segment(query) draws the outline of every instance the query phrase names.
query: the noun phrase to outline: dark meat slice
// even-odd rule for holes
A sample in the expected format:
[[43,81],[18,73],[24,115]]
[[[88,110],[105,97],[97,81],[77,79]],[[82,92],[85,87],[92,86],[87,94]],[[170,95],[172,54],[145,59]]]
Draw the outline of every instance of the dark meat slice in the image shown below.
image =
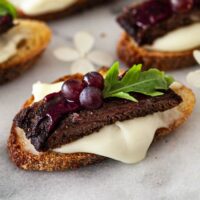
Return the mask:
[[27,138],[31,140],[31,142],[35,147],[36,150],[41,151],[45,151],[46,149],[45,143],[50,135],[55,129],[60,120],[68,114],[79,110],[79,106],[80,107],[78,103],[71,102],[67,102],[63,96],[60,92],[58,93],[53,93],[48,95],[42,100],[41,101],[34,104],[30,107],[24,109],[18,114],[17,115],[14,120],[16,123],[16,125],[23,129],[24,129]]
[[[117,19],[118,22],[125,31],[136,41],[139,46],[146,44],[152,44],[154,40],[165,35],[165,34],[178,28],[193,24],[193,23],[200,22],[200,9],[196,6],[188,12],[178,13],[174,13],[165,6],[161,5],[160,8],[152,7],[152,9],[144,9],[144,11],[140,11],[140,4],[135,6],[131,6],[125,9],[124,11]],[[158,5],[160,2],[165,2],[163,1],[156,1]],[[140,23],[141,20],[144,23]]]
[[[112,124],[118,121],[123,121],[139,117],[141,117],[158,112],[162,112],[175,107],[179,105],[182,101],[181,97],[180,97],[170,89],[164,95],[156,97],[148,97],[143,95],[135,94],[133,95],[140,101],[137,103],[121,99],[109,99],[105,100],[103,106],[96,110],[81,110],[77,112],[73,112],[67,115],[63,116],[62,120],[60,120],[56,127],[52,132],[48,132],[50,122],[48,118],[43,119],[41,123],[40,121],[45,109],[44,101],[39,102],[32,105],[32,106],[22,110],[15,118],[16,125],[24,130],[27,138],[31,139],[32,143],[38,151],[46,151],[74,141],[98,131],[105,126]],[[39,121],[40,123],[38,127]]]

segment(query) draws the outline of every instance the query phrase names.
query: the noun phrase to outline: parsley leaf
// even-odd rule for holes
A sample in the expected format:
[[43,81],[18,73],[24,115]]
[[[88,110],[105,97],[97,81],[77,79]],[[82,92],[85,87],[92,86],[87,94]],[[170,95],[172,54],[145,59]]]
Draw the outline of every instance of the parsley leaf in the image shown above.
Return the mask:
[[135,65],[125,73],[122,79],[119,79],[119,63],[115,62],[111,68],[108,71],[105,78],[105,85],[103,93],[104,97],[104,98],[115,97],[130,100],[136,102],[137,102],[137,98],[136,100],[130,93],[134,92],[150,96],[158,96],[163,95],[163,91],[162,93],[161,90],[166,90],[168,89],[170,85],[174,80],[171,76],[167,76],[165,73],[153,68],[148,70],[149,71],[142,71],[142,66],[141,64],[137,65]]
[[0,16],[4,16],[8,14],[9,14],[14,18],[18,17],[17,16],[17,12],[14,6],[6,0],[0,0]]

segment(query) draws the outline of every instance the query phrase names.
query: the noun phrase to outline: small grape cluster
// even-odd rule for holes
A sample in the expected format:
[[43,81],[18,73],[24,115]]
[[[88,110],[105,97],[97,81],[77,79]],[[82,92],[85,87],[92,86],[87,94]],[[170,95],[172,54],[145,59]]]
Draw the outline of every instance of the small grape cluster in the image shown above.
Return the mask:
[[104,88],[104,79],[100,73],[96,72],[91,72],[84,75],[83,80],[71,79],[64,82],[62,86],[61,92],[65,98],[68,102],[73,102],[80,103],[80,106],[86,109],[97,109],[102,106],[103,102],[103,95],[102,91]]

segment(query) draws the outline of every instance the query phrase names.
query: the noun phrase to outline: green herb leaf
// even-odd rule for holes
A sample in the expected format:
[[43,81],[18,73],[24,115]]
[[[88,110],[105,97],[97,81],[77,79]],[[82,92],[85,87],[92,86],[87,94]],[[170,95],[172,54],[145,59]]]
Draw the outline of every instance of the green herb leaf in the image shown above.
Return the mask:
[[134,98],[134,97],[127,93],[123,92],[118,92],[120,93],[116,93],[111,96],[111,97],[115,97],[124,99],[136,102],[138,102],[137,99]]
[[121,80],[119,78],[119,63],[117,62],[113,64],[113,65],[109,70],[106,75],[105,80],[105,85],[103,93],[104,97],[105,98],[112,97],[116,97],[125,99],[130,100],[135,102],[137,101],[130,93],[136,92],[139,93],[150,96],[158,96],[163,95],[163,91],[162,93],[161,90],[166,90],[170,87],[169,86],[174,80],[171,76],[167,76],[164,72],[162,72],[157,69],[151,69],[147,71],[142,72],[142,66],[141,64],[137,65],[135,65],[125,73],[125,74]]
[[4,16],[8,14],[9,14],[14,18],[18,17],[17,16],[17,12],[15,8],[12,4],[5,0],[0,0],[0,16]]

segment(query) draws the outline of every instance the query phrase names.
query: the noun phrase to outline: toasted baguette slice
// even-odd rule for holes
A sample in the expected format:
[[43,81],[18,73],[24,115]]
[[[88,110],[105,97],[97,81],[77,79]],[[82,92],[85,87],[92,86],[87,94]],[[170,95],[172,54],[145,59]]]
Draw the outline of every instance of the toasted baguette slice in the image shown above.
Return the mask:
[[53,20],[61,18],[74,14],[99,5],[104,3],[108,3],[115,0],[97,0],[93,1],[89,0],[79,0],[74,4],[66,8],[65,7],[61,10],[51,12],[38,15],[29,15],[25,13],[24,13],[20,10],[18,10],[18,13],[19,17],[23,18],[36,19],[48,21],[49,20]]
[[164,71],[179,69],[186,67],[193,66],[198,63],[194,59],[193,55],[193,51],[194,49],[186,51],[178,52],[170,52],[150,51],[138,46],[134,41],[127,33],[123,33],[118,44],[117,48],[117,52],[119,57],[128,67],[132,67],[134,63],[142,63],[144,67],[143,69],[148,69],[154,67]]
[[17,54],[12,57],[4,63],[0,63],[0,84],[1,84],[8,81],[13,79],[21,74],[30,67],[34,64],[34,63],[39,57],[45,49],[49,43],[51,38],[51,32],[49,28],[43,23],[38,21],[30,20],[18,20],[19,24],[23,29],[28,29],[29,33],[28,37],[18,45],[18,50]]
[[[15,124],[12,125],[10,136],[8,140],[8,149],[11,160],[19,167],[26,170],[54,171],[59,170],[73,169],[77,168],[91,164],[94,164],[101,161],[105,159],[105,157],[87,153],[82,153],[66,154],[58,153],[50,151],[37,155],[33,154],[29,151],[25,150],[23,137],[22,137],[17,133]],[[162,128],[156,131],[155,140],[159,138],[163,137],[171,133],[175,129],[184,123],[189,116],[192,112],[195,104],[195,99],[194,95],[191,90],[184,86],[178,87],[173,90],[182,97],[183,101],[178,107],[178,109],[182,114],[179,119],[175,121],[167,128]],[[80,74],[70,76],[66,76],[56,81],[57,82],[66,80],[70,78],[77,78],[75,79],[82,78]],[[23,108],[28,106],[34,101],[33,96],[24,104]],[[105,70],[99,71],[103,74],[105,74]]]

